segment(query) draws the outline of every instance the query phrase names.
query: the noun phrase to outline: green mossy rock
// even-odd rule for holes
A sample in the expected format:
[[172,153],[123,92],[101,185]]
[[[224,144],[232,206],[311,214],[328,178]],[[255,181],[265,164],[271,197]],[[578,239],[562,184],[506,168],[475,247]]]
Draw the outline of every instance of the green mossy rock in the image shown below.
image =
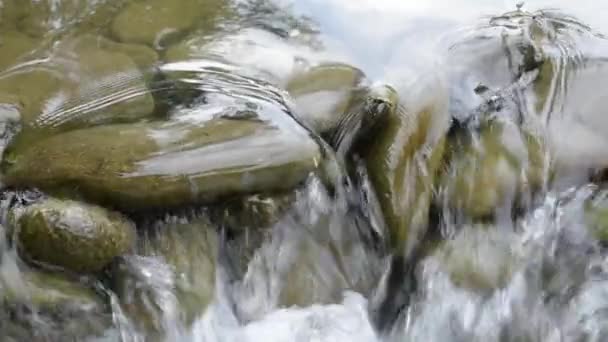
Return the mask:
[[130,222],[119,214],[99,207],[73,201],[66,201],[54,199],[47,199],[28,207],[20,214],[18,220],[17,237],[21,252],[34,261],[44,264],[61,267],[76,272],[95,272],[100,271],[110,263],[114,258],[127,252],[134,244],[134,228]]
[[162,256],[167,263],[172,266],[175,274],[176,295],[181,309],[185,315],[185,321],[190,324],[204,313],[208,305],[214,299],[216,278],[215,270],[219,239],[215,230],[205,219],[195,219],[191,223],[183,224],[163,224],[155,238],[150,239],[149,243],[144,249],[143,254],[153,256]]
[[586,219],[592,233],[595,238],[604,243],[608,243],[608,208],[588,208],[586,211]]
[[56,34],[68,29],[75,28],[81,32],[88,30],[99,30],[104,28],[123,5],[126,0],[96,1],[66,0],[61,1],[37,0],[3,0],[0,10],[0,28],[4,24],[9,27],[16,28],[21,32],[33,37],[42,37]]
[[129,44],[116,42],[99,35],[94,35],[88,34],[82,36],[75,40],[76,44],[75,45],[79,51],[94,50],[102,50],[114,53],[122,54],[127,56],[145,73],[152,67],[158,63],[159,59],[158,53],[150,47],[140,44]]
[[289,307],[293,306],[306,307],[317,304],[333,304],[340,303],[343,298],[344,291],[349,290],[368,295],[375,287],[385,265],[374,253],[368,250],[364,243],[355,239],[347,233],[340,237],[340,240],[329,237],[330,227],[326,227],[327,231],[310,235],[310,232],[304,233],[288,252],[285,252],[283,258],[292,259],[286,264],[284,259],[278,264],[288,265],[281,276],[281,290],[278,304],[282,307]]
[[58,273],[49,273],[31,269],[30,270],[14,268],[15,273],[4,273],[0,280],[0,330],[4,338],[10,337],[18,341],[25,340],[33,340],[42,336],[49,340],[70,339],[82,340],[87,337],[98,336],[112,324],[111,315],[107,306],[101,296],[87,286]]
[[514,273],[521,265],[522,260],[514,251],[510,242],[514,240],[513,234],[499,231],[496,227],[476,226],[463,228],[456,237],[443,243],[443,245],[437,249],[433,255],[440,263],[442,269],[448,273],[452,281],[456,286],[477,292],[486,293],[503,288],[509,283]]
[[591,200],[586,202],[584,208],[584,219],[592,235],[598,240],[603,243],[608,243],[608,192],[602,190]]
[[[46,61],[29,67],[23,67],[0,80],[0,98],[5,103],[19,108],[22,122],[26,128],[70,128],[112,122],[134,121],[151,114],[154,110],[154,100],[147,88],[144,76],[130,57],[122,53],[95,48],[89,39],[66,40],[58,45],[56,53]],[[111,46],[116,51],[121,47]]]
[[0,50],[3,52],[0,55],[0,71],[7,69],[17,64],[21,57],[34,50],[38,42],[24,34],[14,31],[0,31]]
[[346,64],[325,64],[313,68],[291,79],[286,88],[293,97],[297,107],[299,117],[311,127],[317,134],[327,134],[335,131],[351,102],[354,92],[359,88],[364,76],[362,71]]
[[545,170],[544,149],[539,139],[529,134],[523,133],[518,128],[495,122],[482,126],[478,141],[469,138],[459,141],[451,141],[451,146],[455,146],[456,152],[452,154],[451,171],[445,174],[442,180],[444,186],[448,191],[448,200],[451,207],[463,211],[469,217],[475,219],[487,218],[493,216],[499,207],[511,206],[524,194],[534,192],[543,186]]
[[[302,71],[301,60],[311,58],[314,53],[309,49],[293,43],[269,31],[259,28],[244,28],[234,32],[221,32],[214,35],[204,31],[198,31],[185,39],[169,47],[164,54],[164,61],[168,63],[163,69],[168,78],[173,79],[199,77],[200,73],[200,66],[224,69],[229,73],[264,81],[284,89],[291,78]],[[194,62],[193,64],[178,65],[184,61]],[[175,68],[183,72],[175,72]],[[174,63],[181,67],[176,68]]]
[[[441,166],[446,140],[447,126],[442,123],[448,118],[430,107],[414,113],[399,107],[396,98],[393,111],[379,123],[374,137],[367,145],[362,154],[366,164],[369,176],[380,203],[385,220],[390,232],[392,244],[401,252],[406,245],[408,238],[414,231],[416,235],[426,229],[435,181],[435,177]],[[435,125],[446,129],[436,129]]]
[[166,333],[163,320],[174,319],[190,325],[205,312],[208,305],[214,298],[216,277],[215,272],[216,258],[218,251],[218,238],[216,233],[205,219],[195,219],[188,223],[158,223],[146,228],[146,232],[139,245],[137,256],[127,256],[118,263],[112,275],[112,288],[117,294],[125,311],[136,323],[138,329],[146,334],[148,338]]
[[203,26],[210,29],[215,26],[217,17],[226,6],[223,0],[178,0],[172,1],[156,0],[130,2],[118,15],[112,23],[112,35],[121,42],[143,44],[159,48],[177,38],[196,26]]
[[297,126],[292,129],[281,129],[259,120],[213,119],[204,123],[172,122],[159,122],[102,126],[72,131],[13,147],[5,155],[5,183],[18,187],[38,187],[52,193],[79,194],[91,201],[130,210],[179,207],[191,204],[214,201],[220,197],[250,193],[289,190],[296,186],[317,168],[321,158],[319,148],[303,129]]

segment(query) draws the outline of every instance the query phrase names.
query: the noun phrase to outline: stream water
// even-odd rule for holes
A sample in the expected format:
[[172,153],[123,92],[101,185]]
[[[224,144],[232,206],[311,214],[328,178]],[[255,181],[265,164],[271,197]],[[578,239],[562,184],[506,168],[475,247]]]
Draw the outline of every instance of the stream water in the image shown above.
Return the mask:
[[[73,146],[108,144],[125,136],[152,141],[158,150],[148,150],[135,169],[118,168],[121,179],[182,177],[203,168],[207,175],[246,167],[249,173],[236,184],[221,175],[206,182],[187,176],[190,194],[247,186],[247,193],[230,202],[214,201],[193,205],[159,195],[161,183],[104,183],[105,165],[90,169],[79,149],[38,148],[42,162],[28,164],[38,174],[3,190],[0,207],[0,341],[328,341],[418,341],[422,342],[475,341],[608,341],[608,192],[604,187],[608,162],[608,28],[608,2],[585,0],[502,1],[498,0],[411,1],[401,0],[176,0],[184,12],[155,0],[0,0],[0,126],[6,159],[49,136],[68,137],[81,122],[93,127],[72,139]],[[78,184],[84,198],[124,213],[138,226],[135,247],[98,273],[76,274],[23,258],[15,240],[13,210],[46,196],[46,177],[66,177],[54,184]],[[335,92],[322,88],[312,96],[299,96],[292,79],[326,62],[358,68],[370,87],[389,85],[399,97],[397,110],[413,114],[430,113],[430,120],[406,119],[383,154],[341,156],[306,117],[335,107],[348,87]],[[272,122],[278,133],[220,137],[220,142],[199,147],[188,130],[220,117],[229,121]],[[265,167],[279,169],[293,161],[293,155],[309,156],[318,144],[330,167],[306,175],[302,181],[292,181],[304,166],[296,162],[289,173],[254,173]],[[81,152],[127,163],[140,147],[123,150],[88,147]],[[370,147],[390,130],[368,130]],[[121,198],[129,185],[150,193]],[[155,103],[143,118],[129,108],[145,108],[151,98]],[[144,136],[132,135],[126,126],[148,127]],[[332,164],[341,180],[328,186]],[[442,143],[439,167],[429,161]],[[394,229],[409,221],[406,238]],[[160,116],[174,126],[153,126]],[[373,161],[387,161],[379,176]],[[66,166],[72,163],[84,166],[75,174]],[[189,12],[216,13],[191,19]],[[113,55],[119,52],[132,58],[128,63]],[[106,113],[120,113],[116,124]],[[184,151],[178,144],[197,147]]]

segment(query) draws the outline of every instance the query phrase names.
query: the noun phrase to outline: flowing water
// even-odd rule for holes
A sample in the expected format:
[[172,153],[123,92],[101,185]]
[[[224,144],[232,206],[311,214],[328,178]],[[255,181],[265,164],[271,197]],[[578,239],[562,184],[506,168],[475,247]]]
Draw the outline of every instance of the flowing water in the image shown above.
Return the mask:
[[[32,262],[19,252],[12,215],[15,207],[26,206],[48,195],[22,185],[5,189],[1,198],[0,263],[0,341],[442,341],[608,341],[608,195],[603,184],[608,164],[608,93],[603,83],[608,79],[608,2],[586,0],[487,1],[319,0],[179,0],[172,7],[155,0],[0,0],[0,114],[4,157],[12,161],[15,147],[29,146],[48,136],[66,137],[83,124],[90,129],[73,143],[111,144],[114,129],[129,137],[128,127],[150,127],[146,136],[159,150],[119,177],[186,177],[195,194],[247,185],[248,196],[197,206],[155,195],[156,182],[149,195],[114,201],[129,183],[103,184],[103,176],[82,181],[84,194],[126,214],[137,224],[137,245],[99,273],[75,274]],[[314,114],[332,109],[353,86],[299,95],[292,81],[315,66],[337,62],[359,68],[366,88],[387,84],[398,93],[398,111],[413,114],[395,134],[385,156],[345,155],[317,131]],[[228,122],[272,123],[275,129],[252,135],[223,137],[218,143],[181,150],[192,128],[219,118]],[[289,173],[264,174],[264,168],[291,163],[294,154],[307,156],[319,147],[324,161],[314,161],[318,170],[295,182],[290,177],[301,172],[297,163]],[[220,177],[201,184],[194,175],[201,167],[207,175],[244,166],[249,172],[237,185]],[[35,171],[46,175],[45,167],[56,159],[66,164],[83,157],[66,148],[67,156],[50,154]],[[129,155],[137,150],[89,149],[82,153]],[[366,132],[368,146],[388,133],[377,127]],[[378,189],[383,172],[390,173],[388,193]],[[406,238],[393,228],[411,219]],[[390,196],[396,212],[387,215],[384,196]],[[442,144],[439,167],[428,162]],[[369,161],[387,161],[389,166],[379,172]],[[90,194],[112,186],[107,197]],[[416,123],[419,113],[431,113],[427,121]],[[127,13],[134,3],[144,11]],[[153,206],[140,211],[148,196]],[[170,125],[156,125],[157,120],[169,120]],[[101,165],[91,173],[105,172]],[[67,181],[82,180],[73,174]]]

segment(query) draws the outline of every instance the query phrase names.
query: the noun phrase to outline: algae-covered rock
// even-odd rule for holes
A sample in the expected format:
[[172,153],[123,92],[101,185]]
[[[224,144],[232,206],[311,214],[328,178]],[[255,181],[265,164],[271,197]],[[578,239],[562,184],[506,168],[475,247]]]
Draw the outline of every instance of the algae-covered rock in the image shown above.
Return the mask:
[[213,201],[220,197],[231,195],[286,190],[293,188],[315,170],[320,159],[319,148],[303,129],[295,124],[288,128],[274,126],[261,120],[214,119],[200,123],[174,121],[101,126],[67,132],[27,144],[16,146],[5,156],[5,183],[19,187],[38,187],[50,192],[77,193],[90,200],[129,210],[178,207],[189,204]]
[[62,267],[75,272],[93,272],[100,271],[116,257],[128,251],[134,243],[134,228],[130,222],[119,214],[102,208],[78,202],[53,199],[48,199],[27,207],[17,220],[17,238],[21,250],[29,258],[39,263]]
[[586,202],[584,208],[584,219],[592,235],[598,240],[603,243],[608,243],[608,193],[604,190],[598,192],[593,199]]
[[334,131],[339,124],[351,101],[354,93],[359,87],[365,75],[358,69],[345,64],[325,64],[313,68],[290,79],[286,88],[293,98],[298,109],[297,115],[315,131],[319,134],[326,134]]
[[159,57],[157,52],[150,47],[140,44],[131,44],[116,42],[99,35],[98,36],[89,34],[78,37],[75,41],[75,46],[79,51],[100,49],[111,52],[122,54],[127,56],[145,73],[151,67],[158,63]]
[[226,5],[223,0],[214,0],[210,1],[200,0],[178,0],[174,1],[156,0],[130,2],[117,16],[112,23],[112,35],[122,42],[144,44],[158,48],[185,33],[195,26],[203,26],[209,29],[215,27],[217,17]]
[[394,245],[401,252],[409,238],[413,231],[416,235],[426,229],[436,173],[440,168],[444,150],[448,119],[446,113],[433,104],[422,107],[414,112],[400,106],[396,98],[389,114],[385,116],[374,130],[377,134],[369,141],[362,154],[373,186],[379,202]]
[[122,259],[115,268],[112,277],[112,288],[117,293],[124,311],[136,322],[137,328],[147,334],[166,334],[166,322],[191,324],[204,313],[214,296],[216,278],[215,274],[216,256],[218,252],[218,240],[216,231],[203,219],[195,219],[188,223],[171,222],[160,222],[146,228],[147,232],[141,241],[137,256],[129,256]]
[[503,288],[509,283],[513,275],[521,264],[521,260],[510,243],[515,240],[513,233],[503,232],[496,227],[476,226],[463,228],[456,237],[447,241],[432,255],[439,260],[442,269],[448,273],[453,283],[460,287],[474,291],[489,292]]
[[62,274],[44,272],[37,270],[22,268],[12,270],[16,272],[4,272],[0,280],[0,329],[3,338],[12,338],[18,340],[30,340],[43,337],[49,340],[70,339],[82,339],[101,335],[112,323],[109,309],[101,296],[88,286],[74,279],[70,279]]
[[[259,28],[245,28],[238,31],[212,35],[199,34],[198,32],[167,49],[164,55],[164,60],[169,63],[163,68],[169,78],[174,79],[183,75],[174,71],[193,71],[195,76],[203,67],[222,68],[232,73],[265,81],[280,87],[284,88],[291,78],[303,70],[302,64],[314,62],[316,54],[310,47],[297,44],[269,31]],[[181,62],[189,62],[183,67]]]
[[127,0],[97,1],[65,0],[61,1],[45,0],[3,0],[0,6],[0,28],[3,24],[16,29],[32,37],[41,37],[56,34],[69,29],[84,30],[96,30],[103,29]]
[[452,208],[463,210],[465,214],[474,219],[485,218],[489,217],[502,208],[510,212],[512,204],[519,200],[522,195],[528,194],[542,187],[544,181],[545,165],[542,144],[538,138],[530,134],[522,133],[518,127],[494,122],[483,126],[478,138],[475,134],[464,141],[452,141],[453,145],[457,151],[452,156],[451,172],[444,174],[443,185],[448,191],[448,202]]
[[[69,127],[110,122],[133,121],[151,114],[154,109],[154,101],[146,86],[144,76],[130,57],[123,53],[97,48],[90,43],[83,43],[82,39],[63,41],[54,48],[58,49],[45,60],[30,66],[23,66],[0,79],[0,98],[10,98],[18,103],[10,103],[20,109],[22,122],[27,128],[36,127]],[[114,46],[115,51],[121,50]]]
[[21,59],[19,58],[33,51],[37,44],[37,41],[24,34],[14,31],[2,31],[0,34],[0,50],[3,52],[0,55],[0,71],[8,68],[16,64]]

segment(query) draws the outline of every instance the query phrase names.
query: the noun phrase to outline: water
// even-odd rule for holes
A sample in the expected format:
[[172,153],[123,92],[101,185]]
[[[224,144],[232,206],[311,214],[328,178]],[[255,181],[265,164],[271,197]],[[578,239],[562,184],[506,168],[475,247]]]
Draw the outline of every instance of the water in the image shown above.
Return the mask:
[[[97,274],[75,274],[41,266],[23,258],[16,249],[13,210],[39,200],[41,193],[10,188],[3,190],[0,233],[0,340],[186,341],[608,341],[608,226],[605,220],[606,133],[604,76],[608,76],[607,5],[590,0],[486,1],[465,0],[416,2],[393,0],[237,0],[222,8],[223,1],[184,1],[215,15],[212,19],[181,13],[177,22],[161,13],[137,27],[116,28],[113,21],[130,1],[31,1],[33,8],[14,1],[0,0],[0,55],[0,107],[2,151],[9,145],[5,159],[41,139],[86,127],[106,126],[129,133],[129,127],[154,127],[141,136],[155,147],[144,145],[146,157],[119,175],[126,180],[142,177],[187,177],[189,194],[246,184],[251,190],[289,182],[298,171],[267,176],[263,170],[293,163],[293,153],[324,156],[311,162],[317,170],[290,192],[279,186],[273,191],[200,206],[163,207],[141,212],[138,203],[115,205],[138,225],[137,246]],[[336,109],[351,88],[389,85],[399,94],[399,111],[410,113],[380,160],[388,165],[379,176],[362,151],[354,159],[332,150],[307,113]],[[358,68],[363,75],[337,91],[324,88],[309,97],[298,97],[293,81],[317,64],[342,63]],[[210,146],[186,145],[195,129],[215,120],[250,120],[262,128],[257,134],[228,136]],[[411,219],[406,242],[399,242],[380,187],[385,177],[400,223]],[[199,183],[200,178],[245,168],[247,176],[234,181]],[[147,14],[163,2],[150,0]],[[91,135],[91,141],[105,143],[103,135]],[[432,164],[436,151],[441,151],[439,166]],[[407,269],[394,262],[405,256]],[[104,159],[94,171],[104,173]],[[120,155],[140,153],[134,148]],[[427,112],[429,121],[417,118]]]

